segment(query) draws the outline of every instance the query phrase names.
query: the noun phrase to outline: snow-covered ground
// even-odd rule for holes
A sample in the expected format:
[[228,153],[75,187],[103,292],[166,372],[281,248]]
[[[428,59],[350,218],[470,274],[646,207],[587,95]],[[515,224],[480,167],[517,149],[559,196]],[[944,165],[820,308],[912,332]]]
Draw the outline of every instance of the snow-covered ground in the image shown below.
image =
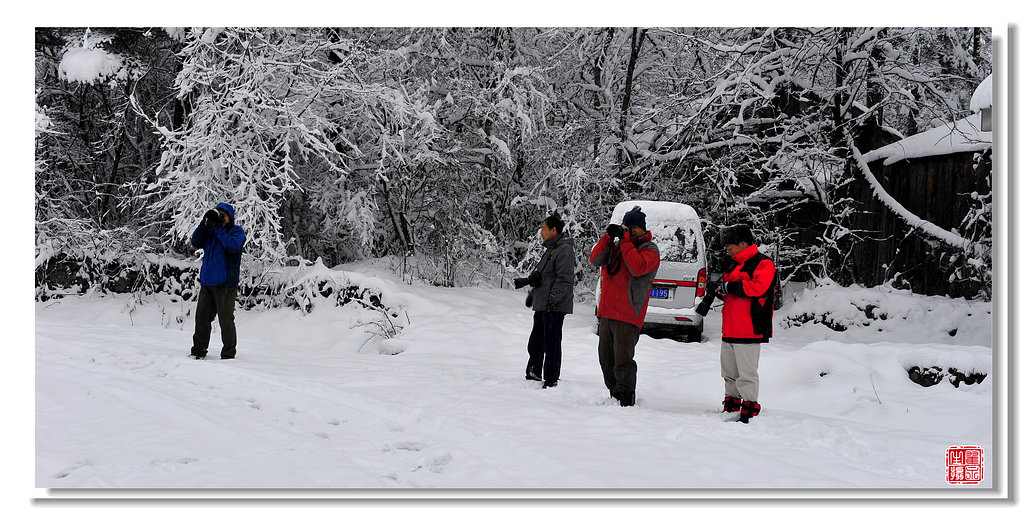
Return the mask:
[[[315,308],[309,316],[293,310],[238,311],[238,358],[219,360],[219,332],[215,327],[209,359],[198,362],[187,357],[194,320],[175,318],[195,306],[162,296],[135,303],[127,296],[75,297],[35,304],[36,487],[43,488],[918,488],[976,489],[945,483],[945,451],[952,445],[981,445],[990,463],[993,437],[993,377],[975,385],[921,387],[908,379],[907,369],[915,365],[992,372],[991,304],[909,294],[889,289],[846,289],[823,285],[776,313],[776,337],[763,349],[760,372],[762,413],[748,425],[722,421],[715,411],[722,398],[719,358],[721,314],[713,310],[706,323],[705,342],[688,344],[642,336],[637,348],[639,405],[622,409],[609,398],[598,366],[591,304],[579,303],[564,324],[562,380],[554,390],[524,379],[526,343],[532,321],[521,291],[481,288],[443,288],[405,283],[370,262],[344,267],[363,285],[377,288],[400,316],[392,320],[402,333],[382,342],[376,334],[382,314],[353,306]],[[842,333],[810,319],[845,324]],[[993,487],[990,469],[980,487]]]

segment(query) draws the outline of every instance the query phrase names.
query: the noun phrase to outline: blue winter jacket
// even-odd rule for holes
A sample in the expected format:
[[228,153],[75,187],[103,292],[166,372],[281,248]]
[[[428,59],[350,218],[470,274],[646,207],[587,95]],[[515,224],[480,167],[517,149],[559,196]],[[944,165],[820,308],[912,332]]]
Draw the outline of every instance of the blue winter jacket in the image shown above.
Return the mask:
[[201,224],[196,228],[191,237],[191,243],[195,248],[204,250],[202,266],[200,273],[200,283],[204,286],[222,286],[230,288],[238,288],[241,256],[246,236],[243,228],[235,223],[235,212],[231,205],[221,202],[215,208],[225,210],[231,219],[230,223],[223,226],[210,228]]

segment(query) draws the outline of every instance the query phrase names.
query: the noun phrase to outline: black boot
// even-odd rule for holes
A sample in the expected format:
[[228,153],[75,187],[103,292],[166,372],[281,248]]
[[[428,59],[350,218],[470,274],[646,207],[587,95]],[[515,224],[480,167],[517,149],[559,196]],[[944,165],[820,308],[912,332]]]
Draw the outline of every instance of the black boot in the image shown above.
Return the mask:
[[635,406],[635,391],[624,391],[619,394],[619,398],[620,406],[625,407]]
[[756,401],[743,401],[741,405],[740,422],[747,424],[751,418],[759,414],[761,407]]

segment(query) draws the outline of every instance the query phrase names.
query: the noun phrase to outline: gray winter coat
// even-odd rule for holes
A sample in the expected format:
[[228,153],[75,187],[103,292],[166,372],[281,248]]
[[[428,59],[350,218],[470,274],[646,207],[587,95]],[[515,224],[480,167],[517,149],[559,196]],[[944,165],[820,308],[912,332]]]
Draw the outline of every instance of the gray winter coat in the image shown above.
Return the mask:
[[551,302],[555,303],[555,312],[573,313],[573,293],[575,266],[574,239],[563,233],[555,237],[543,243],[545,251],[538,263],[537,268],[541,274],[541,286],[532,289],[533,295],[532,309],[536,311],[546,311],[547,304]]

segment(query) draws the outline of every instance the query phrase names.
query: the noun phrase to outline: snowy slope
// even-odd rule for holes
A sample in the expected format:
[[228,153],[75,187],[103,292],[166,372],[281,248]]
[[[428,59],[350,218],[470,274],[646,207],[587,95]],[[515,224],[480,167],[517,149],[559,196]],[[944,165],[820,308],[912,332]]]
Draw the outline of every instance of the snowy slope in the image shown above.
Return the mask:
[[[387,347],[398,355],[381,355],[369,332],[367,311],[321,308],[306,317],[295,311],[237,312],[240,354],[231,362],[215,359],[220,343],[215,329],[208,361],[188,359],[193,322],[167,320],[168,298],[131,306],[127,297],[82,297],[36,304],[36,486],[50,488],[94,487],[569,488],[949,488],[944,477],[944,450],[953,444],[992,447],[992,378],[978,385],[920,387],[907,379],[907,363],[954,360],[978,369],[991,369],[991,305],[924,297],[917,302],[948,316],[969,305],[960,327],[976,337],[963,345],[936,337],[927,317],[891,318],[885,331],[853,327],[841,334],[820,324],[784,325],[787,316],[813,314],[815,307],[797,301],[776,315],[776,338],[763,349],[760,372],[763,413],[748,425],[721,421],[714,411],[723,396],[718,369],[720,313],[709,314],[703,344],[684,344],[643,336],[637,348],[639,403],[631,409],[614,406],[601,381],[590,307],[582,303],[566,320],[561,385],[548,391],[523,378],[531,314],[522,304],[523,292],[477,288],[449,289],[399,283],[399,278],[378,273],[412,321]],[[851,302],[849,295],[813,298],[816,307],[825,299]],[[880,293],[887,302],[914,297]],[[369,263],[347,269],[375,272]]]

